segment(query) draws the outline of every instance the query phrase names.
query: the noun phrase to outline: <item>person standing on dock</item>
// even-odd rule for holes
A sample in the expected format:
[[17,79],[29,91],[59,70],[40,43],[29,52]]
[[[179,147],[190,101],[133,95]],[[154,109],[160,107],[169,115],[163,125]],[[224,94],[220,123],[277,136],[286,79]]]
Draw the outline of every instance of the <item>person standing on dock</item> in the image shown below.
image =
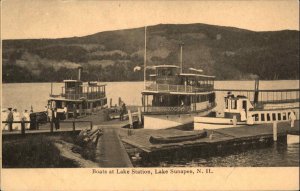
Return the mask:
[[294,123],[296,119],[296,116],[292,110],[291,113],[289,117],[289,119],[291,122],[291,127],[294,127]]
[[54,112],[53,121],[55,125],[56,130],[60,129],[59,118],[59,116],[56,108],[55,107]]
[[[14,109],[13,112],[13,120],[14,122],[21,121],[21,117],[19,111],[18,113],[17,109]],[[13,129],[16,130],[20,130],[21,128],[20,127],[20,123],[14,123],[13,125]]]
[[51,110],[50,105],[47,106],[49,106],[47,110],[47,121],[50,122],[51,122],[52,118],[52,108]]
[[12,131],[12,126],[14,118],[13,119],[13,114],[11,110],[12,110],[12,108],[8,108],[8,112],[9,111],[7,116],[7,120],[6,120],[8,123],[8,130],[11,131]]
[[[23,114],[23,119],[26,121],[30,121],[30,113],[29,115],[28,110],[25,109],[24,113]],[[27,123],[25,126],[26,129],[30,129],[30,123]]]
[[120,111],[121,109],[120,114],[120,120],[123,121],[124,119],[124,113],[125,115],[127,108],[126,110],[126,105],[123,101],[122,103],[121,107]]
[[[3,121],[7,121],[7,118],[8,114],[6,109],[3,109],[1,115],[1,120]],[[8,123],[2,123],[1,127],[2,125],[2,130],[6,130],[7,124]]]

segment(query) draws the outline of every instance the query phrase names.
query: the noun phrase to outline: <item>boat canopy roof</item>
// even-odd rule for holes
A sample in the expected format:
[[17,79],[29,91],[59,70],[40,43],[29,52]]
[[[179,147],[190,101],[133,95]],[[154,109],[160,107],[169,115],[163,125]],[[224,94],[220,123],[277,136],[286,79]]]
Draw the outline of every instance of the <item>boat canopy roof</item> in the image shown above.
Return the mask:
[[215,76],[203,75],[199,74],[187,73],[181,73],[180,76],[194,76],[198,77],[211,78],[215,78]]
[[62,82],[82,82],[79,80],[65,80]]
[[152,67],[156,68],[181,68],[179,66],[173,65],[159,65],[155,66]]

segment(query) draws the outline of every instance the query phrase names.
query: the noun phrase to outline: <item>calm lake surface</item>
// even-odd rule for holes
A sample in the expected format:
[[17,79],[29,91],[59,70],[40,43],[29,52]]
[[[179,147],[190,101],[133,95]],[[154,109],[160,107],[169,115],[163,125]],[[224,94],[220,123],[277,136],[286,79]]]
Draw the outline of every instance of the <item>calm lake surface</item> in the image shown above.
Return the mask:
[[[171,160],[167,159],[160,162],[157,166],[299,166],[299,144],[293,144],[291,145],[277,145],[266,148],[262,148],[237,152],[222,156],[218,156],[202,158],[192,156]],[[28,109],[32,106],[34,111],[42,111],[47,102],[51,88],[51,83],[15,83],[13,84],[2,84],[2,108],[13,107],[11,108],[16,108],[20,111],[24,111],[24,109]],[[113,105],[117,103],[119,96],[128,105],[141,105],[141,93],[144,83],[142,82],[104,82],[108,85],[106,89],[108,100],[112,97]],[[281,81],[260,81],[259,88],[262,89],[295,89],[299,88],[299,80],[283,80]],[[254,81],[215,81],[215,89],[254,89]],[[222,112],[223,108],[223,102],[226,92],[217,92],[216,102],[217,100],[217,112]],[[53,83],[53,94],[60,94],[63,83]]]

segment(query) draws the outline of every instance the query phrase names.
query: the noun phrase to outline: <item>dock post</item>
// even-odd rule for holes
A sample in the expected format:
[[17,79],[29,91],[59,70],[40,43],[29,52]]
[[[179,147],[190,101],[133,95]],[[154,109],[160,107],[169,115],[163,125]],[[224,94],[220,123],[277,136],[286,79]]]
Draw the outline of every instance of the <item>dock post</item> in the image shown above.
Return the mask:
[[138,107],[138,119],[140,126],[142,123],[142,118],[141,109],[142,108]]
[[93,113],[93,103],[91,101],[90,106],[90,115],[94,114]]
[[132,114],[130,110],[128,110],[128,116],[129,120],[130,128],[133,128],[133,123]]
[[25,135],[25,124],[24,119],[22,119],[21,124],[21,134],[24,135]]
[[133,127],[133,123],[132,114],[130,110],[128,110],[129,124],[130,126],[128,130],[128,134],[129,136],[132,135],[132,131],[131,130]]
[[8,124],[8,128],[9,132],[12,132],[13,131],[12,124],[13,126],[13,121],[10,121],[6,124]]
[[112,98],[110,98],[110,101],[109,108],[113,107],[112,106]]
[[90,128],[92,131],[93,127],[93,123],[94,122],[90,121]]
[[[83,111],[83,107],[81,102],[79,105],[79,115],[82,116],[83,114],[81,113],[83,113],[82,109]],[[76,113],[76,108],[75,111]]]
[[119,97],[118,100],[118,106],[121,106],[121,97]]
[[273,125],[273,141],[276,142],[277,140],[277,122],[274,122]]
[[234,115],[232,121],[233,122],[233,126],[236,126],[237,124],[237,119],[236,115]]
[[73,128],[73,134],[75,131],[75,120],[74,118],[72,122]]
[[213,130],[209,137],[210,140],[214,139],[213,138]]
[[39,125],[37,117],[36,120],[36,129],[39,130]]
[[50,132],[53,133],[53,124],[54,112],[52,109],[51,111],[52,115],[51,113],[50,124]]

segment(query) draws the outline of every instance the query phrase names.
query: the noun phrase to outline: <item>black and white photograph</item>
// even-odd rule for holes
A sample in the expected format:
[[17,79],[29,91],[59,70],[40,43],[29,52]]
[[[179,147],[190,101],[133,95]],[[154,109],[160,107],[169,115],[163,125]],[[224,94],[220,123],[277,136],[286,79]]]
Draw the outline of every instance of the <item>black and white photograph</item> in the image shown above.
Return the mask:
[[[102,176],[106,174],[144,176],[149,174],[149,179],[159,176],[217,176],[219,168],[233,169],[238,168],[262,169],[262,167],[299,169],[299,2],[295,0],[245,1],[151,1],[13,0],[2,0],[1,5],[1,27],[2,73],[1,92],[2,170],[54,170],[89,169],[90,173],[81,176]],[[299,189],[299,173],[283,181],[294,189]],[[2,190],[14,190],[13,183],[2,173]],[[169,189],[180,190],[184,187],[170,185]],[[190,190],[212,189],[214,187],[192,188]],[[150,187],[139,188],[146,190]]]

